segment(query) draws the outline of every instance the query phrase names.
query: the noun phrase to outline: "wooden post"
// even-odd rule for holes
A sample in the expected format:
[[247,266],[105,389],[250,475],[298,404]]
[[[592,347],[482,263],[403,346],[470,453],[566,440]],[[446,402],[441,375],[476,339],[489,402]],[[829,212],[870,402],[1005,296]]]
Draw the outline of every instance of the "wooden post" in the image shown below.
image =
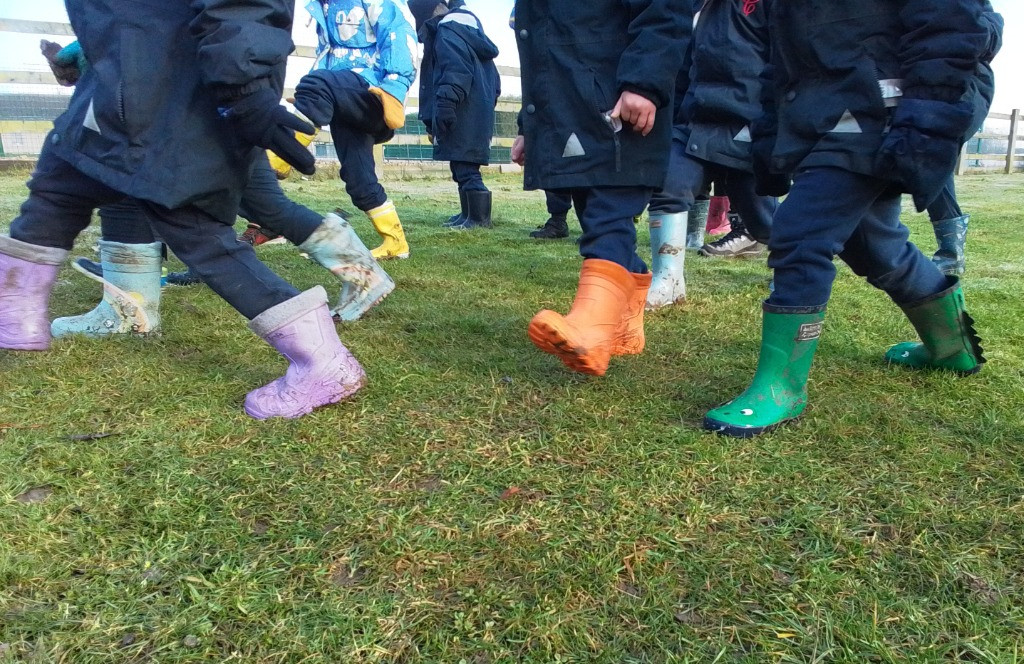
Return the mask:
[[1021,113],[1021,109],[1014,109],[1011,114],[1010,123],[1010,129],[1006,162],[1005,173],[1009,174],[1014,172],[1017,144]]
[[968,144],[973,138],[963,144],[956,164],[955,173],[958,176],[962,176],[966,174],[967,164]]

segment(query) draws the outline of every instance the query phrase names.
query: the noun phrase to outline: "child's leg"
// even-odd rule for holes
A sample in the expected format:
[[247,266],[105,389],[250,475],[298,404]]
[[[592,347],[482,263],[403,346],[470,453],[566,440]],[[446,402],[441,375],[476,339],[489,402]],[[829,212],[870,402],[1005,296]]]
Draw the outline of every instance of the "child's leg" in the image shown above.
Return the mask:
[[452,161],[450,165],[454,180],[458,183],[460,198],[465,197],[466,207],[466,217],[458,223],[454,223],[450,227],[456,229],[468,229],[476,227],[490,228],[492,224],[491,215],[492,195],[483,182],[479,164],[466,162]]
[[735,169],[729,169],[724,177],[725,182],[723,188],[730,201],[732,210],[738,214],[751,237],[762,244],[768,244],[770,238],[774,215],[778,207],[778,198],[757,195],[755,191],[755,180],[753,174]]
[[47,350],[52,342],[48,316],[49,298],[60,266],[66,258],[76,237],[90,222],[93,209],[98,205],[120,199],[122,195],[83,174],[44,148],[34,173],[28,185],[30,193],[17,218],[11,223],[10,236],[0,236],[0,321],[0,348],[16,350]]
[[920,300],[937,293],[947,287],[947,280],[938,267],[922,254],[918,248],[908,241],[910,231],[900,222],[901,198],[898,192],[889,192],[880,197],[845,243],[845,247],[839,255],[856,274],[865,278],[874,286],[886,292],[896,304],[901,305]]
[[601,259],[616,263],[632,273],[646,273],[648,268],[636,252],[636,233],[633,217],[642,213],[650,200],[652,192],[649,188],[610,187],[585,190],[574,195],[574,199],[583,198],[582,211],[578,205],[577,210],[583,230],[580,246],[580,253],[586,259]]
[[231,225],[219,221],[195,207],[171,210],[148,203],[139,203],[157,232],[176,255],[197,271],[209,286],[248,319],[250,328],[289,360],[290,364],[285,376],[247,394],[245,405],[246,413],[258,419],[274,417],[296,418],[316,408],[343,400],[359,389],[366,379],[363,369],[339,340],[328,309],[326,291],[318,286],[301,294],[257,259],[252,246],[237,240]]
[[642,212],[650,197],[651,190],[639,188],[605,188],[573,191],[573,198],[584,232],[580,250],[585,259],[581,270],[578,290],[570,311],[566,316],[544,309],[532,319],[528,329],[529,338],[541,350],[555,355],[572,370],[595,375],[604,375],[612,355],[639,353],[643,348],[643,309],[651,278],[636,251],[636,235],[632,217]]
[[240,203],[239,214],[247,220],[275,234],[283,236],[295,245],[299,245],[306,241],[321,224],[323,216],[310,209],[291,200],[286,196],[274,172],[271,168],[265,152],[258,155]]
[[791,192],[776,212],[769,244],[770,251],[769,266],[775,270],[775,291],[768,300],[775,307],[818,307],[828,303],[836,271],[833,262],[850,237],[890,186],[887,181],[834,168],[812,168],[797,174]]
[[299,291],[282,279],[258,259],[251,245],[238,241],[232,226],[216,219],[195,207],[172,210],[140,200],[139,205],[151,222],[154,230],[183,262],[198,273],[209,286],[232,306],[250,320],[267,310],[298,295]]

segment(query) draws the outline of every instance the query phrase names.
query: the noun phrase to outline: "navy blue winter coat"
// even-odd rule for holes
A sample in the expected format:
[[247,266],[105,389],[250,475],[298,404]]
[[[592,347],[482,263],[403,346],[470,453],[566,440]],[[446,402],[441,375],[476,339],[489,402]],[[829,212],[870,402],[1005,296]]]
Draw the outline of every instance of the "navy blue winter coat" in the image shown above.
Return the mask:
[[70,21],[91,67],[79,80],[67,111],[58,118],[48,139],[53,152],[86,174],[119,191],[172,209],[194,204],[225,221],[232,222],[257,149],[237,138],[230,125],[218,116],[217,103],[263,88],[282,91],[287,54],[292,50],[291,32],[294,4],[292,0],[189,0],[66,0]]
[[990,109],[994,97],[995,87],[994,73],[991,64],[1001,48],[1004,23],[1002,16],[996,12],[989,1],[985,0],[985,9],[983,15],[983,25],[987,32],[988,42],[981,60],[976,70],[976,76],[969,81],[969,92],[974,98],[974,115],[971,128],[964,140],[968,139],[981,128]]
[[[949,106],[973,102],[972,86],[979,84],[979,64],[991,46],[991,35],[983,14],[984,0],[782,0],[771,5],[773,91],[778,114],[777,139],[771,163],[773,172],[791,173],[803,167],[828,166],[880,177],[891,178],[879,156],[894,108],[904,99],[933,101]],[[935,124],[948,124],[945,118],[934,118]]]
[[[498,48],[486,35],[478,18],[468,10],[457,8],[442,16],[431,19],[424,24],[424,57],[421,65],[419,118],[434,136],[433,159],[440,161],[458,161],[479,164],[489,164],[490,145],[494,130],[494,111],[500,92],[500,79],[494,60],[498,54]],[[433,123],[440,98],[456,105],[456,117],[453,130],[445,137],[434,131]]]
[[730,168],[752,171],[751,125],[762,113],[762,73],[770,59],[768,17],[772,0],[697,0],[698,17],[690,42],[688,59],[691,63],[681,105],[681,121],[676,128],[676,137],[685,143],[687,153],[694,157]]
[[[672,133],[674,86],[683,60],[688,17],[679,9],[683,0],[516,0],[515,27],[521,62],[523,93],[522,131],[527,141],[524,184],[527,189],[550,189],[622,186],[660,188],[664,182]],[[607,115],[614,107],[623,91],[637,92],[654,102],[657,108],[654,130],[645,138],[627,126],[617,133]]]

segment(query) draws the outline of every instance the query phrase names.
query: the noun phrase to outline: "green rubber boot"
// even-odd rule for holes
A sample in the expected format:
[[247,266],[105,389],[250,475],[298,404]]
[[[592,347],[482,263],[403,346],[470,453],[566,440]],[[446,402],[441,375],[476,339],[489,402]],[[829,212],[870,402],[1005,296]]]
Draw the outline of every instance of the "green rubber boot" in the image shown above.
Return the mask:
[[766,302],[764,306],[762,341],[758,367],[750,387],[735,399],[707,413],[703,425],[706,430],[734,437],[748,438],[770,431],[786,421],[800,417],[807,404],[806,386],[810,369],[823,326],[825,306],[805,308],[772,306]]
[[886,352],[885,358],[888,362],[915,369],[941,369],[963,374],[977,373],[986,361],[972,318],[965,310],[963,292],[957,277],[948,276],[949,287],[937,294],[923,300],[901,307],[918,333],[923,343],[907,342],[895,345]]

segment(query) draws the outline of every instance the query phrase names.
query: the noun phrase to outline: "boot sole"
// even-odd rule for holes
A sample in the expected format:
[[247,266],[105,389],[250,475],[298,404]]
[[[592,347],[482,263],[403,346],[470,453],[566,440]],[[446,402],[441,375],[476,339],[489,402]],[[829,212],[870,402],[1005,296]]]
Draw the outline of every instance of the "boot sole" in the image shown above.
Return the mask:
[[604,358],[589,348],[584,347],[572,339],[572,334],[558,314],[550,311],[542,311],[535,316],[528,327],[528,336],[537,348],[544,352],[554,355],[560,359],[566,367],[573,371],[596,376],[604,376],[610,360],[610,354]]
[[359,314],[352,318],[343,318],[337,311],[337,307],[330,312],[334,320],[338,322],[354,322],[360,319],[395,290],[395,284],[392,280],[383,291],[379,291],[368,296],[365,301],[367,304],[359,310]]
[[410,252],[403,252],[405,253],[386,255],[378,257],[374,256],[374,259],[378,261],[386,260],[399,259],[406,259],[410,257]]
[[723,435],[735,438],[746,439],[752,438],[773,431],[777,429],[785,424],[796,421],[800,416],[786,419],[774,424],[762,427],[743,427],[734,425],[707,417],[703,419],[703,428],[716,434]]
[[698,250],[699,255],[706,258],[715,258],[728,259],[732,258],[739,259],[749,259],[761,257],[765,252],[764,251],[752,252],[729,253],[723,254],[707,253],[702,250]]

